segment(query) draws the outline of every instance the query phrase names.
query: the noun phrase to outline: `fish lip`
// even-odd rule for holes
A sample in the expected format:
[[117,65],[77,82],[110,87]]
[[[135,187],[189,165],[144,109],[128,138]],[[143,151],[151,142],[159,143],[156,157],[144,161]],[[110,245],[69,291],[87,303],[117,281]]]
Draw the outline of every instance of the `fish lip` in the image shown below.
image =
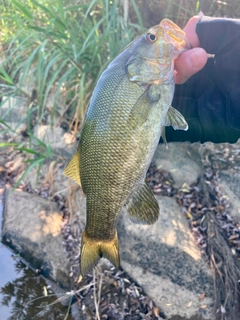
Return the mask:
[[163,28],[164,34],[164,40],[172,44],[179,52],[179,54],[183,53],[183,52],[188,50],[192,48],[188,40],[184,31],[178,26],[175,23],[168,19],[163,19],[160,23],[159,25]]

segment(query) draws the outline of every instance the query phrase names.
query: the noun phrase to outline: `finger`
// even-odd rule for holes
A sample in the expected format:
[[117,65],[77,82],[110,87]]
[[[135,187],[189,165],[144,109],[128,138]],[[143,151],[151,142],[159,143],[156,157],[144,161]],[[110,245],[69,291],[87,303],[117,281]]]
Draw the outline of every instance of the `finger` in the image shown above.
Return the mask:
[[200,43],[198,37],[196,33],[196,26],[199,19],[199,17],[197,16],[195,16],[191,18],[190,19],[187,23],[183,30],[184,30],[185,33],[188,40],[192,47],[199,47],[200,45]]
[[192,49],[187,51],[182,54],[175,62],[175,83],[180,84],[185,82],[189,79],[188,78],[202,69],[206,63],[208,58],[207,54],[205,50],[201,48],[194,48]]

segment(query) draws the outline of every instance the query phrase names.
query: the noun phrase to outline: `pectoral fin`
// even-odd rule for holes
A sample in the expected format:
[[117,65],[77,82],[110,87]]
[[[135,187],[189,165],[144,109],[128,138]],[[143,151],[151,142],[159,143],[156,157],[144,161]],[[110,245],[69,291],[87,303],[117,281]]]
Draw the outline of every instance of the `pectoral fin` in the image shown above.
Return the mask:
[[140,126],[146,122],[149,114],[157,104],[161,96],[159,88],[159,86],[155,85],[149,85],[145,90],[140,96],[136,102],[132,107],[130,114],[130,121],[134,120],[137,125],[141,125]]
[[126,204],[127,209],[130,216],[130,218],[134,223],[147,224],[153,224],[158,219],[159,213],[159,207],[158,203],[153,194],[149,186],[145,183],[140,185],[137,189],[136,188],[129,198]]
[[63,172],[63,174],[74,181],[81,186],[80,173],[80,148],[78,145],[78,148],[76,152],[71,159],[65,168]]
[[167,114],[164,125],[167,126],[171,126],[176,130],[188,130],[188,125],[186,121],[180,112],[175,109],[176,108],[170,107],[167,113]]

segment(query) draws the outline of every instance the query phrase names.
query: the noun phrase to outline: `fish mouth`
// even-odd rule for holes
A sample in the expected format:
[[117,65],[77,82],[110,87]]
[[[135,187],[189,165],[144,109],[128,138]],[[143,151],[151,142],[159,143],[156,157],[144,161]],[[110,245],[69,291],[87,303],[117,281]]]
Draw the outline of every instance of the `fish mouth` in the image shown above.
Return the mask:
[[160,23],[160,25],[163,29],[164,33],[164,40],[172,44],[179,52],[179,54],[192,48],[188,40],[184,31],[173,22],[171,20],[167,19],[163,19]]

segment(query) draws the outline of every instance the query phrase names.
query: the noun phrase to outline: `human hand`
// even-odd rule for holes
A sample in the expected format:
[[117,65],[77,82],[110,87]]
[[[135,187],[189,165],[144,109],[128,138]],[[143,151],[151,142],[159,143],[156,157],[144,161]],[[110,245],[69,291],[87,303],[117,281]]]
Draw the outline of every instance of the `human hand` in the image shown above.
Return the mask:
[[196,33],[196,25],[198,21],[199,17],[195,16],[189,20],[184,29],[184,31],[189,42],[193,49],[191,49],[181,54],[175,61],[175,73],[174,75],[175,79],[175,83],[181,84],[187,81],[191,76],[199,71],[203,68],[207,61],[208,57],[206,51],[202,48],[200,48],[200,43],[198,37]]

